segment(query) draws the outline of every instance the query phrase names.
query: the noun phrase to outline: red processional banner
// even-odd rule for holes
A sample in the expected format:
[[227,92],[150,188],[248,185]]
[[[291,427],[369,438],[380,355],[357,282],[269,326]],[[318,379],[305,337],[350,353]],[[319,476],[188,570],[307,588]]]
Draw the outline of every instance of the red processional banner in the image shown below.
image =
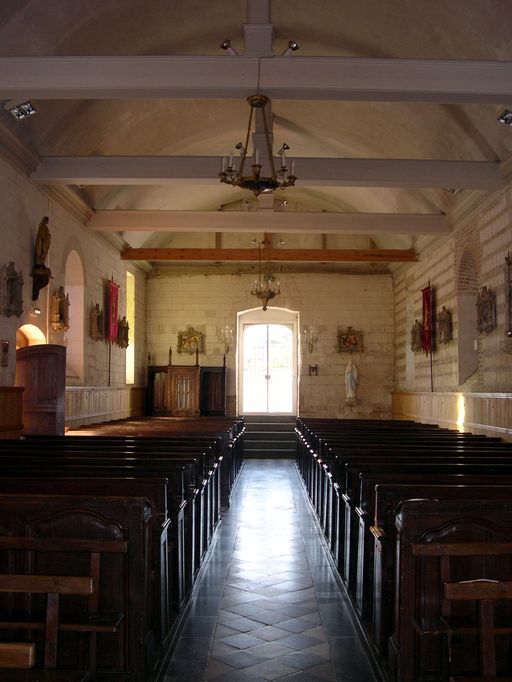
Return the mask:
[[117,343],[118,331],[118,309],[119,287],[113,280],[109,280],[108,285],[108,321],[107,340],[113,343]]
[[430,285],[421,290],[422,296],[422,325],[423,329],[422,336],[422,347],[426,354],[427,355],[432,352],[433,348],[433,287]]

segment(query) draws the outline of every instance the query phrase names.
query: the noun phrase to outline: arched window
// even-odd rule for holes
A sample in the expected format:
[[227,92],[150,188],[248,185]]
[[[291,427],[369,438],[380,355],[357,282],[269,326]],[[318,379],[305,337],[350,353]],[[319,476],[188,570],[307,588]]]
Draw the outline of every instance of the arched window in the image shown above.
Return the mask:
[[126,317],[128,324],[128,346],[126,349],[126,384],[132,384],[135,382],[135,348],[134,344],[135,334],[135,277],[127,271],[126,276]]
[[458,303],[457,307],[458,365],[458,380],[460,385],[465,382],[478,370],[478,343],[477,310],[476,304],[478,288],[477,270],[475,258],[470,251],[464,251],[460,260],[457,276],[457,291]]
[[69,297],[70,304],[69,311],[69,328],[66,333],[67,346],[66,363],[66,385],[79,385],[83,383],[84,376],[84,273],[81,259],[78,253],[72,249],[68,256],[65,269],[65,290]]

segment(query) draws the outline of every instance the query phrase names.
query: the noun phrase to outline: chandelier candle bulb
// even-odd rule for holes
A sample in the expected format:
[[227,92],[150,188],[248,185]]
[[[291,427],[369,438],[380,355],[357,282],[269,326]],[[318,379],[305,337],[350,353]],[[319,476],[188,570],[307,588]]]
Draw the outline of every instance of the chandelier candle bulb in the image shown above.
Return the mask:
[[295,175],[295,160],[292,160],[290,166],[290,177],[294,177]]

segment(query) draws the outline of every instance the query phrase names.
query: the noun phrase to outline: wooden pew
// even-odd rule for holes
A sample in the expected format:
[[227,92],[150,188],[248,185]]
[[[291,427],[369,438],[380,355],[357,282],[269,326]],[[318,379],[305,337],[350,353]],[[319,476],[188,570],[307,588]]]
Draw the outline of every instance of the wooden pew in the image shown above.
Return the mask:
[[[169,438],[166,423],[158,436],[151,438],[116,437],[92,439],[80,437],[34,437],[0,447],[0,493],[11,488],[30,494],[48,494],[57,478],[76,493],[83,493],[82,480],[86,491],[102,495],[114,486],[116,494],[125,495],[144,481],[148,497],[155,506],[152,518],[158,518],[160,523],[153,522],[153,538],[150,544],[152,573],[156,573],[146,634],[146,658],[153,662],[162,654],[163,644],[174,626],[176,613],[184,603],[220,516],[220,470],[226,448],[233,462],[227,481],[228,487],[240,468],[243,451],[243,423],[237,420],[234,429],[231,419],[231,430],[227,422],[222,423],[223,434],[212,434],[197,428],[197,422],[183,435],[183,424],[179,424],[181,435]],[[184,518],[184,528],[180,531],[179,506],[182,501],[187,514],[197,507],[202,509],[200,522],[195,524],[194,542],[181,542],[181,549],[184,559],[175,559],[183,530],[194,526]],[[158,534],[162,524],[166,524],[166,530],[174,540],[166,544]],[[179,584],[170,601],[162,596],[170,594],[169,584]],[[186,571],[168,569],[172,561],[179,566],[185,563]],[[202,494],[195,497],[199,502],[188,503],[202,485]],[[20,467],[34,475],[20,478]],[[196,466],[196,474],[190,474],[190,466]],[[165,567],[165,555],[172,559]],[[186,471],[191,475],[183,481]],[[191,454],[198,455],[198,459],[190,458]]]
[[[89,641],[93,667],[97,658],[102,675],[123,676],[139,681],[151,679],[154,662],[147,642],[150,635],[150,607],[148,592],[150,567],[149,558],[149,525],[151,510],[146,500],[140,497],[125,498],[76,495],[23,495],[2,493],[0,497],[0,512],[3,534],[0,538],[1,566],[17,565],[25,573],[53,575],[65,563],[68,575],[96,576],[94,593],[84,601],[71,601],[63,605],[61,616],[62,643],[60,647],[64,663],[77,667],[76,652],[78,643],[75,633],[85,633]],[[26,604],[3,599],[0,629],[5,626],[15,631],[25,627],[37,632],[40,627]],[[22,610],[21,617],[17,613],[16,605]]]
[[[402,502],[396,516],[397,535],[395,576],[397,587],[395,602],[393,635],[390,640],[389,655],[390,679],[410,682],[428,674],[432,679],[441,678],[445,673],[443,666],[446,659],[446,633],[452,633],[451,674],[456,675],[478,673],[478,649],[471,638],[456,647],[453,635],[464,637],[478,631],[473,610],[463,603],[456,605],[443,597],[443,584],[484,578],[504,582],[512,573],[512,506],[509,500],[489,500],[447,501],[411,500]],[[496,640],[498,657],[503,673],[511,674],[508,652],[509,642],[505,636],[505,641]],[[502,605],[502,613],[509,623],[512,613],[509,601]]]
[[[183,496],[183,469],[186,464],[194,465],[196,460],[145,457],[141,459],[133,458],[124,458],[119,454],[112,457],[96,457],[97,453],[82,453],[72,452],[69,456],[63,451],[56,455],[45,454],[31,455],[16,450],[10,451],[0,448],[0,469],[2,478],[7,481],[19,477],[20,467],[28,467],[51,480],[56,478],[74,476],[79,478],[85,474],[96,479],[120,477],[135,479],[152,477],[168,479],[166,485],[173,484],[171,491],[167,490],[169,520],[165,518],[165,537],[162,537],[161,522],[153,526],[152,554],[158,565],[160,578],[160,590],[155,592],[155,610],[158,602],[166,601],[161,624],[157,629],[165,640],[187,597],[189,581],[186,574],[186,558],[194,546],[198,546],[197,533],[195,539],[191,535],[191,530],[186,523],[186,511],[193,511],[193,506],[188,506]],[[157,507],[157,518],[161,519],[166,510]],[[201,528],[198,524],[198,532],[203,536]],[[121,482],[121,491],[127,487]],[[168,557],[163,557],[164,550],[168,553]],[[162,611],[161,605],[157,608]]]
[[[377,650],[380,655],[384,640],[382,636],[382,614],[378,611],[377,626],[369,615],[373,609],[372,590],[367,588],[372,579],[372,572],[366,563],[371,557],[369,538],[369,522],[371,510],[371,493],[358,488],[358,480],[372,480],[374,485],[383,478],[423,481],[435,483],[460,482],[462,477],[458,472],[464,471],[463,479],[474,482],[484,477],[489,487],[476,494],[486,497],[492,494],[492,483],[512,481],[511,447],[496,440],[441,432],[435,429],[424,429],[421,424],[416,430],[413,425],[393,427],[390,423],[383,428],[375,424],[358,431],[353,426],[337,429],[338,425],[327,422],[321,428],[324,439],[318,434],[304,436],[305,429],[298,427],[298,465],[334,556],[339,558],[339,566],[360,617],[370,637],[376,627]],[[310,444],[317,448],[323,446],[323,460]]]
[[[44,629],[44,650],[43,671],[35,668],[35,647],[33,643],[25,642],[1,642],[0,679],[9,682],[20,680],[27,682],[39,682],[43,680],[66,680],[70,682],[84,682],[90,679],[89,671],[67,670],[57,670],[57,660],[59,625],[59,603],[61,595],[83,595],[92,596],[94,592],[94,579],[88,576],[42,575],[2,574],[0,576],[0,593],[27,594],[44,594],[46,598],[46,612],[41,624]],[[13,622],[12,627],[20,629],[20,622]],[[3,621],[0,626],[5,627],[9,624]]]
[[[364,557],[365,575],[358,574],[361,580],[361,617],[366,624],[368,633],[377,656],[386,659],[388,642],[391,635],[394,595],[394,569],[395,523],[394,512],[400,502],[407,499],[422,498],[448,500],[487,499],[491,498],[512,500],[512,475],[508,477],[474,476],[456,476],[453,486],[449,484],[450,477],[438,477],[432,476],[414,483],[411,476],[408,483],[380,483],[375,486],[375,498],[374,521],[369,531],[374,549]],[[508,485],[502,484],[508,480]]]
[[[150,452],[148,457],[147,447],[148,443],[145,439],[139,439],[138,443],[132,441],[129,445],[123,440],[123,446],[118,446],[121,441],[117,441],[116,447],[120,450],[113,449],[113,441],[108,441],[108,453],[111,457],[99,456],[89,439],[80,438],[81,444],[70,448],[68,438],[52,439],[31,439],[25,440],[23,445],[19,445],[18,457],[22,448],[29,452],[31,448],[37,447],[38,456],[37,463],[40,459],[44,460],[46,466],[54,464],[62,470],[64,453],[66,471],[58,474],[70,475],[71,471],[81,475],[83,470],[96,476],[113,476],[120,466],[127,467],[129,475],[137,475],[144,474],[143,469],[139,470],[133,460],[138,456],[142,458],[143,462],[142,466],[159,466],[164,459],[167,466],[170,461],[168,457],[151,457],[156,453]],[[159,447],[156,440],[150,447],[155,450],[157,455],[163,454],[163,448],[169,452],[169,441],[162,442]],[[186,589],[183,584],[180,588],[180,594],[185,595],[192,585],[193,577],[188,578],[192,571],[186,573]],[[131,462],[130,464],[121,464],[121,457],[126,454],[123,450],[124,445],[127,445]],[[58,459],[52,460],[42,446],[59,451]],[[19,468],[20,461],[16,461],[16,472],[8,472],[5,467],[5,460],[2,459],[4,476],[12,474],[16,475]],[[105,448],[105,440],[97,439],[96,448]],[[176,603],[183,603],[182,597],[173,600],[173,606],[176,610]],[[25,462],[33,466],[35,462],[26,458],[31,456],[25,453]],[[213,528],[209,528],[205,533],[205,537],[209,540]],[[190,443],[184,443],[180,449],[186,450]],[[86,460],[85,464],[79,460],[80,456]],[[189,566],[199,561],[188,561]],[[54,451],[51,457],[56,457]],[[197,569],[194,565],[194,574]],[[75,456],[75,461],[70,460]],[[179,572],[174,571],[174,576]],[[115,454],[115,461],[113,461],[113,456]],[[0,457],[4,457],[0,452]]]

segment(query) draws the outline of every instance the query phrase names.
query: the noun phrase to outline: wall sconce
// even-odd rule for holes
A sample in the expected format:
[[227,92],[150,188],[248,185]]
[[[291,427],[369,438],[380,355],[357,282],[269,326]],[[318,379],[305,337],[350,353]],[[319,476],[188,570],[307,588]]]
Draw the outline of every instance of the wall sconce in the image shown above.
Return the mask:
[[220,332],[221,340],[224,345],[224,350],[225,354],[228,354],[232,343],[233,343],[233,328],[228,325],[224,326],[226,327],[221,328]]
[[318,333],[317,329],[313,326],[309,326],[304,328],[303,332],[305,345],[309,353],[311,354],[317,342],[318,338]]

